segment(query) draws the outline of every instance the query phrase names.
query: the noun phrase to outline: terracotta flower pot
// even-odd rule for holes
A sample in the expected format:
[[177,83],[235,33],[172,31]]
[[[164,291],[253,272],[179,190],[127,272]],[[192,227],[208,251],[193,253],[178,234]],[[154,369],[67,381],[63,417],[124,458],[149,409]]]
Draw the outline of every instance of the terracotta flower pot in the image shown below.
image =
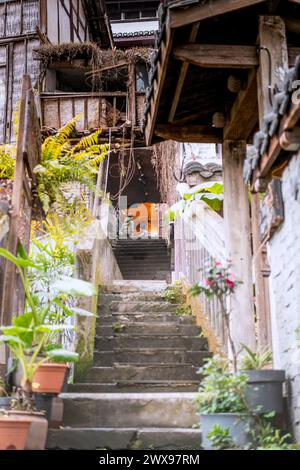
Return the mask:
[[48,422],[43,413],[31,411],[18,411],[12,410],[8,412],[9,416],[13,418],[22,422],[30,420],[30,425],[25,445],[25,450],[44,450],[46,443],[48,428]]
[[4,416],[0,416],[0,450],[24,450],[26,444],[30,426],[32,421],[29,418],[21,420],[13,416]]
[[33,391],[40,393],[48,393],[59,394],[61,391],[63,385],[66,372],[69,366],[66,364],[48,363],[40,365],[34,376],[33,383]]

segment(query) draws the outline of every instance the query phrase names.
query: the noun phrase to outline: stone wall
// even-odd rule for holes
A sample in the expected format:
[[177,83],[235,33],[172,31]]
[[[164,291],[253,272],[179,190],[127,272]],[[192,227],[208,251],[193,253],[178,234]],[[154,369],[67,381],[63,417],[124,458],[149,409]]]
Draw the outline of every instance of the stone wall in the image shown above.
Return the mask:
[[271,267],[270,289],[271,303],[272,333],[274,356],[274,364],[276,368],[282,368],[286,370],[288,380],[289,406],[292,424],[296,439],[300,441],[300,346],[299,341],[300,335],[296,331],[300,324],[300,153],[293,156],[282,177],[282,187],[285,216],[284,222],[270,240],[268,250]]

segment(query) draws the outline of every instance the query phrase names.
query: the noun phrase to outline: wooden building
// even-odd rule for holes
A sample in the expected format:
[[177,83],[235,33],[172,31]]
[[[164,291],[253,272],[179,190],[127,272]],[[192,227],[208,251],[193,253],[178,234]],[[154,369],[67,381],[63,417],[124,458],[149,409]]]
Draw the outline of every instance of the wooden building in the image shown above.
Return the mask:
[[108,19],[103,1],[85,0],[0,0],[0,142],[9,142],[14,141],[13,116],[20,98],[22,76],[27,73],[30,77],[34,87],[39,90],[43,89],[43,83],[41,79],[41,64],[34,57],[33,51],[41,45],[46,43],[57,44],[70,42],[75,43],[81,43],[87,41],[92,41],[104,48],[112,48],[113,41]]

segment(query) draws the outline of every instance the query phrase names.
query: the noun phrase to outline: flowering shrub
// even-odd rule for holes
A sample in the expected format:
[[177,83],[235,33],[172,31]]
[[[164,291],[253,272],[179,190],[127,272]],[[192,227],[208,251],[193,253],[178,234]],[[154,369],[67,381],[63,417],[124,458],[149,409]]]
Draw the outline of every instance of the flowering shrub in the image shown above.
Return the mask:
[[237,354],[234,343],[231,336],[230,325],[230,311],[227,310],[226,297],[230,296],[241,283],[242,282],[235,279],[235,275],[231,269],[233,264],[229,263],[223,263],[216,261],[205,267],[204,274],[204,279],[193,285],[189,291],[192,296],[196,296],[203,293],[210,299],[216,297],[219,301],[221,313],[223,319],[226,327],[228,339],[230,345],[233,361],[233,367],[236,372],[237,369]]
[[229,295],[233,293],[236,288],[241,282],[235,279],[235,274],[231,270],[232,265],[229,263],[222,263],[217,261],[210,265],[205,269],[205,278],[194,285],[190,288],[190,293],[195,296],[204,293],[208,298],[212,298],[214,296],[221,297]]

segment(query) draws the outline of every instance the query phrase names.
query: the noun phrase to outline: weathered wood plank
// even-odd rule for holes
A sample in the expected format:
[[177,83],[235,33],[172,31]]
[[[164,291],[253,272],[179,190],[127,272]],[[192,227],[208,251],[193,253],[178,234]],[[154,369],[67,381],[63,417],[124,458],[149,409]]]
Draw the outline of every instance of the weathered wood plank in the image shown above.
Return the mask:
[[203,67],[216,68],[222,68],[226,67],[233,68],[250,68],[258,65],[257,47],[255,46],[232,45],[196,44],[185,44],[175,48],[173,54],[175,58],[182,61],[186,61],[195,65]]
[[153,104],[151,104],[150,110],[147,121],[145,129],[145,135],[146,145],[150,145],[152,140],[158,108],[158,105],[162,91],[163,87],[164,80],[166,76],[173,40],[174,32],[170,30],[168,23],[168,17],[166,23],[166,37],[165,41],[161,47],[161,62],[162,66],[157,75],[157,79],[158,85],[153,97]]
[[230,141],[226,140],[223,144],[222,152],[223,156],[224,198],[225,245],[227,258],[232,261],[237,278],[243,282],[236,290],[230,299],[232,336],[238,351],[242,342],[252,348],[250,349],[255,349],[255,332],[253,296],[252,269],[251,239],[250,224],[250,214],[247,188],[243,179],[243,165],[246,154],[246,141]]
[[170,28],[176,28],[200,21],[209,18],[211,18],[238,10],[256,5],[265,2],[266,0],[216,0],[212,2],[210,1],[196,6],[187,8],[183,10],[179,9],[171,10],[170,21]]
[[[189,65],[189,63],[188,62],[184,62],[181,66],[180,72],[175,91],[174,96],[169,114],[169,119],[168,117],[169,122],[173,122],[176,112],[180,98],[183,87],[188,69]],[[198,33],[199,27],[199,23],[197,23],[192,26],[191,32],[189,37],[189,41],[190,43],[194,43],[196,39]]]
[[233,140],[245,140],[247,142],[257,122],[258,118],[257,93],[256,70],[250,70],[246,88],[240,91],[232,107],[229,120],[224,129],[224,139]]
[[223,135],[221,130],[214,129],[213,127],[209,126],[190,125],[188,126],[178,126],[171,124],[159,124],[155,126],[155,135],[164,139],[169,140],[167,139],[174,140],[180,142],[208,143],[221,143],[223,139]]

